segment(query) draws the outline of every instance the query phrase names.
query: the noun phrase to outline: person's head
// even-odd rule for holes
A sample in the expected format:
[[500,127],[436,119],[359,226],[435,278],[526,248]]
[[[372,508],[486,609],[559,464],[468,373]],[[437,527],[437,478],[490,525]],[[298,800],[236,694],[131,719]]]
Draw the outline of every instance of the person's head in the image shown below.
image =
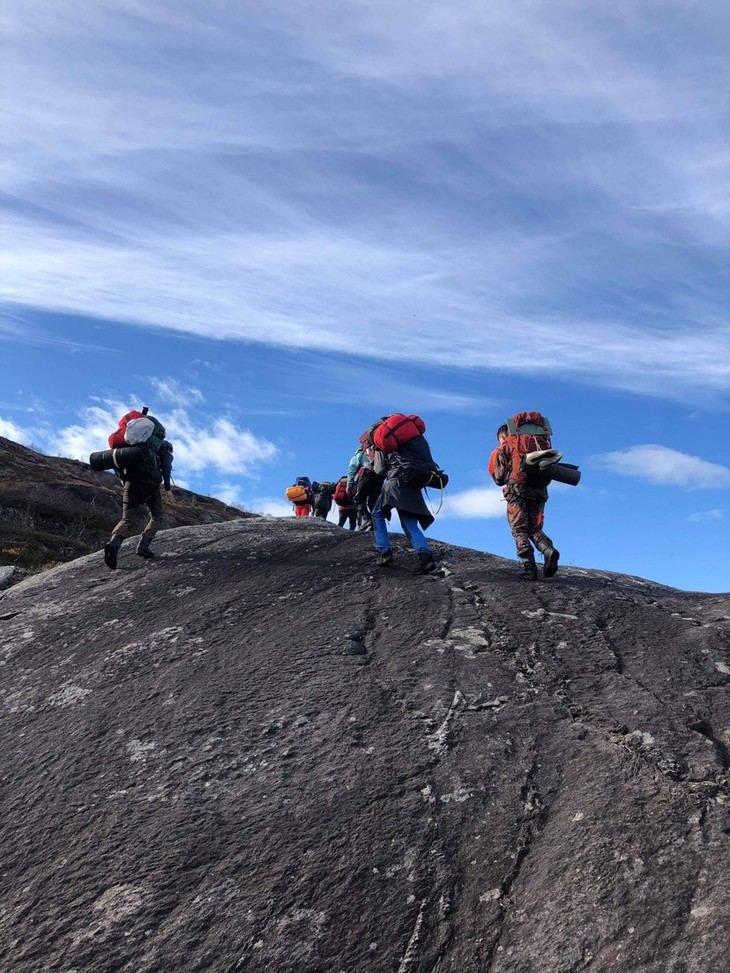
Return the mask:
[[505,423],[498,428],[496,435],[499,443],[504,443],[509,433],[508,427]]

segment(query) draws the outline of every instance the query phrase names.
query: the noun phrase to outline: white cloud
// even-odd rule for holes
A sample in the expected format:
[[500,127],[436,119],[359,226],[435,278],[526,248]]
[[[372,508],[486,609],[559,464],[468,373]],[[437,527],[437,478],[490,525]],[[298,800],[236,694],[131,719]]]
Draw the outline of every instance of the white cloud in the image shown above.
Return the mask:
[[661,485],[675,485],[689,490],[730,488],[730,468],[657,444],[634,445],[626,450],[609,452],[592,457],[591,462],[597,467],[622,475]]
[[723,520],[725,516],[724,512],[719,509],[715,508],[708,510],[695,512],[686,519],[690,522],[695,523],[705,521],[714,521]]
[[166,420],[169,438],[174,442],[176,458],[180,459],[181,468],[197,473],[211,466],[224,473],[246,476],[254,476],[258,467],[277,458],[279,451],[274,444],[262,437],[258,437],[249,430],[237,428],[230,419],[223,417],[209,419],[205,416],[192,416],[180,409],[175,409]]
[[[723,131],[729,67],[719,40],[724,14],[718,5],[675,5],[669,19],[659,2],[579,7],[571,0],[418,0],[246,4],[246,12],[229,0],[203,7],[189,0],[100,0],[91,5],[58,4],[52,0],[6,0],[6,71],[16,82],[14,97],[6,102],[4,176],[11,251],[0,260],[8,302],[218,337],[453,366],[559,375],[655,395],[690,399],[698,392],[723,396],[730,383],[730,341],[720,294],[729,210],[723,186],[729,164]],[[655,44],[657,16],[662,22],[662,44]]]
[[491,519],[505,515],[506,508],[500,488],[488,487],[474,488],[452,494],[445,494],[444,503],[439,516],[472,519]]
[[[205,412],[191,414],[177,406],[163,415],[167,435],[174,446],[174,477],[179,470],[184,478],[212,468],[224,474],[255,477],[261,465],[274,461],[279,454],[278,447],[263,437],[256,436],[251,430],[237,427],[229,418],[211,416]],[[109,434],[116,428],[119,417],[129,411],[130,406],[119,400],[100,400],[99,404],[80,410],[80,420],[49,436],[60,454],[87,461],[90,453],[105,448]],[[129,395],[127,402],[139,403],[143,401],[139,395]]]
[[293,516],[293,509],[291,504],[277,498],[265,497],[257,497],[245,502],[246,509],[257,513],[275,517],[286,517]]
[[19,426],[11,420],[0,417],[0,436],[27,445],[33,437],[31,432]]
[[172,403],[182,408],[195,404],[201,404],[206,400],[200,389],[185,385],[171,378],[162,378],[150,377],[149,382],[163,401]]
[[242,500],[240,484],[225,482],[213,486],[211,495],[226,504],[241,509],[248,509]]

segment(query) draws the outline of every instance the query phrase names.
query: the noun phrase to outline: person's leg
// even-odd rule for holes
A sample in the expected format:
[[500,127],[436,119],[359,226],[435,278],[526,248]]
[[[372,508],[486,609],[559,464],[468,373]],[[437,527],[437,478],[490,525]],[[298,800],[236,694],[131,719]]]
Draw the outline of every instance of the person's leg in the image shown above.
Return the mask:
[[347,514],[349,518],[349,530],[354,531],[357,525],[357,517],[355,508],[350,508]]
[[518,577],[528,580],[535,580],[537,576],[537,571],[532,547],[529,536],[530,524],[527,504],[523,501],[513,501],[508,502],[507,517],[515,543],[517,555],[521,562],[521,567]]
[[417,552],[424,551],[430,553],[430,549],[417,518],[413,515],[398,511],[399,519],[404,532],[412,548]]
[[382,509],[382,496],[379,496],[372,511],[372,520],[375,545],[381,556],[381,563],[386,564],[392,562],[392,557],[385,515]]
[[164,510],[159,484],[155,486],[145,497],[144,501],[149,511],[150,515],[142,534],[136,553],[140,556],[149,559],[155,556],[150,549],[150,542],[163,524]]
[[111,539],[104,545],[104,559],[107,566],[111,569],[117,568],[118,553],[124,540],[133,530],[131,516],[141,503],[138,492],[135,488],[135,484],[128,482],[124,484],[122,504],[122,517],[113,529]]
[[369,486],[370,476],[366,475],[356,481],[355,500],[357,516],[359,522],[358,529],[363,530],[372,529],[373,524],[372,520],[371,509],[374,504],[369,501]]
[[418,555],[419,563],[412,573],[416,574],[423,574],[428,573],[436,569],[436,562],[416,516],[398,511],[399,518],[404,531],[411,545]]
[[552,576],[558,571],[559,552],[555,547],[551,539],[543,530],[544,516],[544,502],[535,502],[530,504],[529,514],[530,524],[530,538],[537,548],[544,555],[543,574],[546,578]]

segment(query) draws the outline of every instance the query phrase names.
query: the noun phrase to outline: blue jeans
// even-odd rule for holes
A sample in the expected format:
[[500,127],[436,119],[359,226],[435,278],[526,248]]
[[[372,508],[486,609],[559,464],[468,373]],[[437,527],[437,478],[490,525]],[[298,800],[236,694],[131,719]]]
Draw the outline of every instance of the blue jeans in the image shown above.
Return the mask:
[[[414,551],[432,553],[416,516],[397,511],[402,528]],[[372,511],[373,527],[375,546],[380,553],[384,553],[390,550],[390,545],[385,515],[382,510],[381,497],[379,497]]]

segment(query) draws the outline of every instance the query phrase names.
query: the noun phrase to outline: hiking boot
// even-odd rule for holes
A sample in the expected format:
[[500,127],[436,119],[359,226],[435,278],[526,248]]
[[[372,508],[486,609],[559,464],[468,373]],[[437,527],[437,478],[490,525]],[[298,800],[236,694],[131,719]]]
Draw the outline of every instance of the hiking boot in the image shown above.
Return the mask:
[[393,562],[394,558],[391,550],[387,550],[389,551],[382,552],[377,562],[377,566],[383,567],[390,566]]
[[113,536],[110,540],[104,547],[104,561],[108,568],[113,569],[117,569],[118,553],[124,538],[117,536]]
[[531,554],[527,556],[520,556],[520,562],[521,566],[517,576],[520,579],[531,581],[537,580],[537,567],[534,559],[534,555]]
[[418,551],[419,564],[413,569],[412,574],[417,575],[427,574],[437,569],[437,565],[430,551]]
[[156,556],[154,552],[150,550],[149,541],[142,538],[139,543],[136,552],[137,555],[145,559],[154,559]]
[[373,523],[372,519],[363,520],[357,528],[358,531],[364,532],[369,530],[373,530]]
[[544,551],[543,575],[547,578],[555,575],[558,570],[559,551],[552,546]]

